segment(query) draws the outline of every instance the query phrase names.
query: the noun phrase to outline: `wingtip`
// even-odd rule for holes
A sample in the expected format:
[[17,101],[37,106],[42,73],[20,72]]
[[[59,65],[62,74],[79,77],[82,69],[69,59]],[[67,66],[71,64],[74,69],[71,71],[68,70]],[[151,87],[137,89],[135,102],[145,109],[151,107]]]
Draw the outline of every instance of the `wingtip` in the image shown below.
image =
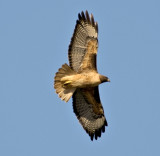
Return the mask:
[[[79,12],[78,15],[79,20],[83,19],[82,18],[81,14]],[[77,21],[78,21],[78,20],[77,19]]]
[[91,24],[91,22],[89,14],[87,10],[86,9],[85,16],[86,14],[86,18],[89,24]]
[[86,19],[84,12],[82,10],[81,15],[83,20],[87,20]]
[[78,14],[78,17],[80,21],[82,20],[86,21],[94,27],[95,27],[95,28],[98,33],[98,24],[99,23],[95,22],[93,14],[92,15],[92,12],[90,16],[89,13],[86,9],[85,13],[83,10],[82,12]]

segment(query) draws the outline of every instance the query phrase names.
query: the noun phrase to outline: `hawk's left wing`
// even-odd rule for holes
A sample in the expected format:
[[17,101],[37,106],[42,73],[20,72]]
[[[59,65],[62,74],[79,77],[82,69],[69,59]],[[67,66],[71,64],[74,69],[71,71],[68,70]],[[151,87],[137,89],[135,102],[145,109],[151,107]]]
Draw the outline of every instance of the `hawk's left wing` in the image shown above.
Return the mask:
[[[82,13],[78,15],[79,19],[77,21],[74,32],[72,37],[71,42],[69,46],[68,54],[70,66],[74,71],[78,72],[79,70],[89,69],[89,68],[92,69],[96,70],[96,57],[98,45],[98,26],[97,22],[94,21],[93,15],[89,16],[88,12],[86,11],[85,15],[83,11],[82,12]],[[81,69],[79,68],[81,67]]]
[[101,137],[101,133],[104,132],[105,132],[105,126],[107,126],[108,125],[104,115],[103,107],[102,106],[99,95],[98,86],[96,87],[84,89],[77,89],[73,96],[73,106],[74,112],[76,115],[79,121],[91,138],[92,141],[95,136],[96,141],[98,137]]

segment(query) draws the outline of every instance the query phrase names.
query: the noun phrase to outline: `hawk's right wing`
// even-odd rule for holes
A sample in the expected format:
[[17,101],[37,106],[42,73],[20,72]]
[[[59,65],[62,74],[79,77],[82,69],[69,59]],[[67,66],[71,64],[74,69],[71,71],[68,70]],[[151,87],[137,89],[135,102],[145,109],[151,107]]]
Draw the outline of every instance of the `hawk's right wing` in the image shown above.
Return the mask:
[[108,125],[104,115],[103,107],[102,106],[99,95],[98,86],[97,87],[84,89],[77,89],[73,95],[73,106],[74,112],[76,115],[79,121],[83,127],[89,135],[92,141],[95,136],[96,141],[98,137],[101,137],[101,133],[104,132],[105,132],[105,126],[107,126]]

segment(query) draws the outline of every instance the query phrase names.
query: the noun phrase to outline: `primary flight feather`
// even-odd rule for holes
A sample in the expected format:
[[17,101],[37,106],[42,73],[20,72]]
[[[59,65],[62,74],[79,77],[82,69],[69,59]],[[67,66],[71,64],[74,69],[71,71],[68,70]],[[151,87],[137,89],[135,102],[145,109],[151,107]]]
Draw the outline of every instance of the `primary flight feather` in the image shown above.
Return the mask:
[[105,117],[103,108],[100,100],[99,93],[98,85],[104,82],[108,82],[110,81],[108,77],[99,74],[97,70],[96,61],[97,52],[98,46],[98,24],[94,20],[93,14],[90,17],[87,11],[84,13],[82,10],[81,14],[78,14],[78,19],[76,23],[75,29],[69,46],[68,55],[69,61],[69,65],[65,64],[59,69],[55,76],[54,83],[54,87],[56,91],[60,98],[66,102],[68,102],[71,97],[73,98],[73,109],[79,121],[92,140],[95,138],[97,140],[98,137],[101,137],[101,133],[106,131],[104,127],[108,125]]

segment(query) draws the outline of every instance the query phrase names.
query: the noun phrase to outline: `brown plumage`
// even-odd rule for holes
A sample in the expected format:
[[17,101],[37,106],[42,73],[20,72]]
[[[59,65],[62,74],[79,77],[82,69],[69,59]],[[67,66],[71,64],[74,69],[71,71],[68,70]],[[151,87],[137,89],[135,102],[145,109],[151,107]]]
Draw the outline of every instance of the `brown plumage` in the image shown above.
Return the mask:
[[84,13],[82,10],[81,14],[78,14],[78,18],[73,35],[71,39],[71,43],[70,43],[68,52],[69,62],[69,66],[66,64],[62,65],[62,66],[56,74],[54,82],[54,87],[56,91],[60,98],[66,102],[68,102],[71,97],[73,97],[73,108],[76,115],[79,121],[91,138],[91,140],[101,137],[101,133],[106,131],[104,127],[108,125],[105,118],[104,111],[100,99],[99,94],[98,85],[104,82],[109,82],[108,77],[101,75],[97,72],[96,60],[98,45],[98,24],[94,20],[93,15],[89,16],[88,12]]

